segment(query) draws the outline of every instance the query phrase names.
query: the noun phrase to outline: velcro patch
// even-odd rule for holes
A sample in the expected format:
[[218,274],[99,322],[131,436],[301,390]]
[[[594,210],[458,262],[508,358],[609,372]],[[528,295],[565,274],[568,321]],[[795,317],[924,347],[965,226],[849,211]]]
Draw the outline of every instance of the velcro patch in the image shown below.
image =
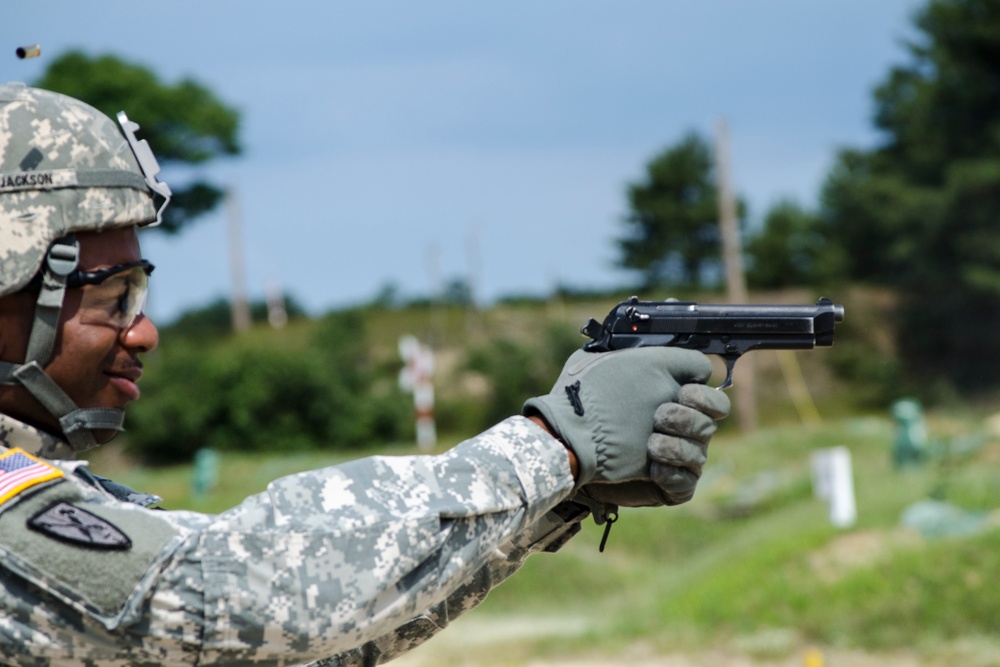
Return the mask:
[[132,542],[124,533],[108,521],[68,502],[58,501],[28,519],[28,527],[49,536],[70,543],[100,549],[130,549]]
[[[108,629],[136,621],[141,613],[141,603],[149,591],[162,564],[180,543],[180,533],[167,518],[167,512],[157,512],[114,500],[68,475],[62,480],[38,487],[38,491],[20,498],[0,514],[0,590],[9,577],[16,576],[59,598],[79,611],[97,619]],[[94,548],[92,543],[70,542],[29,526],[31,520],[42,520],[48,511],[69,507],[74,518],[87,525],[112,525],[132,542],[130,548]],[[0,637],[3,637],[2,618],[0,613]],[[76,523],[66,515],[59,515],[71,523]],[[93,518],[82,517],[84,511]]]
[[16,447],[0,456],[0,505],[2,505],[27,489],[39,484],[64,477],[62,471]]

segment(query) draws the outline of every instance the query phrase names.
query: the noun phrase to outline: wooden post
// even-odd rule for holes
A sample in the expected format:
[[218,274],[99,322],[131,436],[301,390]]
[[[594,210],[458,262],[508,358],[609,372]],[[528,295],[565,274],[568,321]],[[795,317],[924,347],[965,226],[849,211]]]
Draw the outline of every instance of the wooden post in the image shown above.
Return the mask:
[[[748,298],[743,267],[735,198],[731,187],[728,138],[728,128],[724,119],[720,119],[717,124],[715,152],[719,220],[728,298],[730,303],[745,304]],[[734,395],[738,421],[743,433],[753,432],[757,427],[753,358],[748,353],[739,360],[734,380]]]

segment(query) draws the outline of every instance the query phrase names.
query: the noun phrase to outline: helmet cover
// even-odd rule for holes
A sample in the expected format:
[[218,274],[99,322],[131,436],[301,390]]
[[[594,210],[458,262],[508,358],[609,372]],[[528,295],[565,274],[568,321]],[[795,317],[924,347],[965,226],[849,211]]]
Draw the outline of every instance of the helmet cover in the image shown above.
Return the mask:
[[0,296],[16,292],[28,283],[40,268],[51,243],[69,233],[154,224],[158,218],[154,197],[130,144],[116,123],[97,109],[68,96],[19,84],[0,85]]

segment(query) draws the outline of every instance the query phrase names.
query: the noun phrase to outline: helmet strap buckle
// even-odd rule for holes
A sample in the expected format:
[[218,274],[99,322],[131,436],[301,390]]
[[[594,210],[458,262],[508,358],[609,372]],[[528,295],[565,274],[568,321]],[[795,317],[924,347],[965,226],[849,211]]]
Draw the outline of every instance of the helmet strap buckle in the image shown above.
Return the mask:
[[47,255],[46,263],[49,271],[59,276],[67,276],[76,269],[79,263],[79,243],[77,242],[74,234],[69,234],[56,241],[51,247]]

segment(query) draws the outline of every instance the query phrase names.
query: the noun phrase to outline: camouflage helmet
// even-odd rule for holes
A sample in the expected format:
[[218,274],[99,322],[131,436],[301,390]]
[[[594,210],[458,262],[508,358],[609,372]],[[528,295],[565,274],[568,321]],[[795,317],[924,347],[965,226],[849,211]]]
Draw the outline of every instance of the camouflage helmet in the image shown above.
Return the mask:
[[159,168],[146,142],[136,140],[134,133],[138,126],[119,113],[120,127],[102,112],[72,97],[15,83],[0,86],[0,296],[18,291],[25,287],[41,268],[50,245],[57,239],[76,232],[158,224],[171,190],[155,178]]

